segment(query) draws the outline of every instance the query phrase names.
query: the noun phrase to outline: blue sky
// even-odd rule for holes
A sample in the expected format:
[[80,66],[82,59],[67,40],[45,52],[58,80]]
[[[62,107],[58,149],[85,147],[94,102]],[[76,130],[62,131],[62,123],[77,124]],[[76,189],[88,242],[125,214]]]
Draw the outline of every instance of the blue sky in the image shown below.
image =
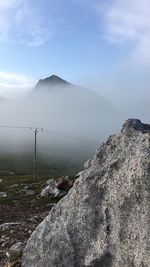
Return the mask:
[[52,74],[56,74],[71,82],[93,88],[103,94],[108,94],[114,90],[135,90],[140,91],[140,87],[143,83],[145,90],[148,90],[149,82],[150,52],[150,0],[79,0],[0,0],[0,95],[14,94],[19,91],[22,92],[28,88],[32,88],[38,79],[46,77]]

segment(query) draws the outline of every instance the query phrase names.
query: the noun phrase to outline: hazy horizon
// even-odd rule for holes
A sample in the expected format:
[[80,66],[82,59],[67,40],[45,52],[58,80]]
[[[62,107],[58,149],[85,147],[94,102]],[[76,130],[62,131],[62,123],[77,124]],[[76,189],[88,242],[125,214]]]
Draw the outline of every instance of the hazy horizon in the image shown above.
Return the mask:
[[[0,73],[0,112],[0,125],[41,127],[45,129],[40,140],[42,146],[50,150],[53,143],[55,150],[57,143],[65,150],[66,146],[71,152],[71,147],[80,148],[79,155],[84,146],[88,151],[88,145],[81,146],[80,139],[87,139],[93,141],[93,151],[112,134],[117,133],[126,119],[131,118],[137,118],[144,122],[149,124],[150,77],[149,73],[150,61],[149,45],[150,41],[150,21],[149,17],[150,5],[149,0],[123,0],[93,1],[85,0],[81,1],[75,0],[68,1],[64,0],[41,0],[37,1],[31,0],[0,0],[0,54],[1,58]],[[62,90],[59,85],[57,90],[53,90],[48,94],[31,97],[30,93],[40,79],[48,77],[54,74],[75,85],[74,89]],[[31,136],[23,137],[13,130],[6,131],[1,128],[0,137],[1,147],[16,147],[16,152],[18,146],[22,147],[22,142],[30,144]],[[74,145],[69,140],[69,136],[75,136]],[[56,132],[62,134],[59,139]],[[46,133],[47,130],[51,130],[51,134]]]

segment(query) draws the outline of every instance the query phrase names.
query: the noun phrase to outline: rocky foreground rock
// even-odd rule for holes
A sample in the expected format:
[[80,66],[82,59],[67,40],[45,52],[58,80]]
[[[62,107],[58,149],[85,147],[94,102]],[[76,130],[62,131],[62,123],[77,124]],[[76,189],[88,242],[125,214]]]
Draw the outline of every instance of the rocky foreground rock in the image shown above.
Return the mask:
[[92,160],[88,162],[86,168],[67,195],[54,207],[44,221],[39,225],[31,236],[24,251],[22,265],[24,267],[82,267],[86,266],[91,267],[150,267],[150,125],[143,124],[138,120],[129,120],[125,122],[121,131],[118,135],[110,136],[106,143],[101,146]]

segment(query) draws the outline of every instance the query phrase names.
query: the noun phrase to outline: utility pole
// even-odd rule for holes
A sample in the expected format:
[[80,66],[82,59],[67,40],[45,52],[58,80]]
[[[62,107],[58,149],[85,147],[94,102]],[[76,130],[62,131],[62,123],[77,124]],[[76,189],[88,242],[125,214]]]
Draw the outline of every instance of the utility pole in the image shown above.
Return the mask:
[[35,128],[33,129],[34,135],[34,178],[37,178],[37,134],[40,132],[38,131],[43,131],[43,129],[41,128]]
[[44,128],[39,128],[35,127],[37,128],[22,126],[14,126],[4,125],[0,125],[0,128],[4,128],[15,129],[29,129],[33,131],[34,133],[34,172],[33,174],[35,179],[37,176],[37,135],[39,132],[40,130],[42,133],[43,129]]
[[34,134],[34,178],[36,178],[37,172],[36,162],[37,156],[37,137],[38,129],[36,128],[33,130]]

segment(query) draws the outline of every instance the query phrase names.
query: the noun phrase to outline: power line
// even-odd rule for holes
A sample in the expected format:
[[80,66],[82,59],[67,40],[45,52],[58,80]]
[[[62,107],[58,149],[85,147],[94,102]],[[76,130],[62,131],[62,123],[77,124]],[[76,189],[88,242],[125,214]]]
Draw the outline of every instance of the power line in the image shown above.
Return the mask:
[[[42,133],[43,129],[43,128],[28,126],[14,126],[4,125],[0,125],[0,128],[15,129],[29,129],[33,131],[34,135],[34,166],[33,175],[35,179],[37,176],[37,134],[41,131]],[[76,136],[70,135],[63,133],[55,131],[48,129],[44,129],[50,133],[61,136],[73,139],[74,140],[79,140],[83,142],[89,143],[97,145],[99,145],[98,143],[92,140],[87,139],[85,138],[81,138]]]
[[85,138],[75,136],[60,132],[48,129],[49,128],[44,128],[29,126],[12,126],[4,125],[0,125],[0,128],[4,128],[19,129],[31,129],[29,130],[39,129],[50,132],[50,133],[61,136],[66,137],[73,139],[74,139],[86,142],[96,144],[94,145],[99,145],[99,143],[95,141]]
[[0,128],[4,128],[17,129],[30,129],[31,130],[36,128],[37,127],[25,126],[12,126],[4,125],[0,125]]
[[84,138],[71,135],[68,135],[68,134],[55,131],[48,129],[44,129],[47,131],[53,134],[66,137],[73,139],[79,140],[82,141],[89,143],[92,143],[96,145],[99,145],[99,143],[95,141]]

